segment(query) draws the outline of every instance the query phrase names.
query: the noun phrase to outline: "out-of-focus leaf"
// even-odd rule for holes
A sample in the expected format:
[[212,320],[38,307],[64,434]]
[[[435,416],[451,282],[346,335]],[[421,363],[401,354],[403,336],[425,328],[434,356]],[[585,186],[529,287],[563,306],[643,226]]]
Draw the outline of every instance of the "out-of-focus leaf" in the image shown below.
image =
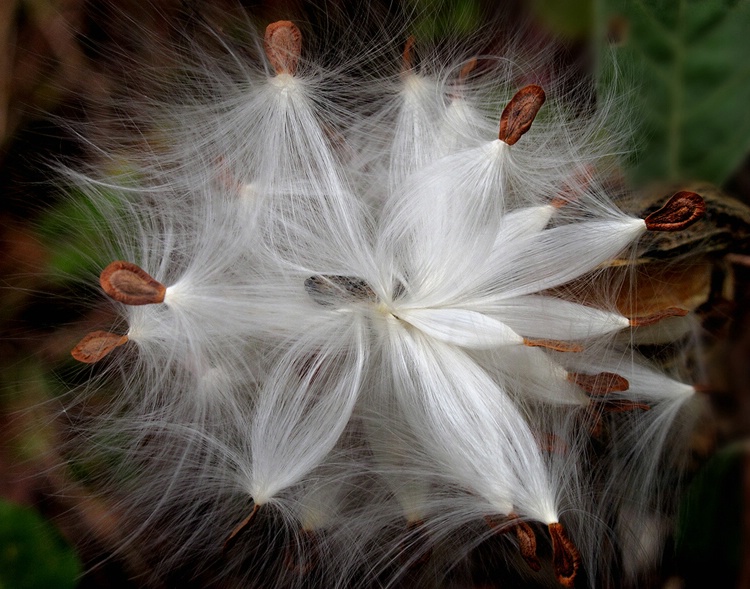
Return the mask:
[[533,0],[532,5],[533,14],[553,33],[561,38],[573,40],[583,40],[589,38],[593,28],[594,0]]
[[710,460],[702,469],[691,483],[680,505],[676,544],[677,559],[680,572],[688,581],[690,587],[736,587],[741,562],[743,497],[743,477],[747,476],[744,471],[750,466],[750,454],[746,445],[737,444],[724,449]]
[[606,49],[600,78],[604,87],[612,84],[614,78],[631,103],[637,161],[633,164],[632,175],[637,182],[698,179],[720,184],[739,166],[750,150],[750,117],[747,112],[750,99],[750,0],[601,0],[601,24],[616,33],[617,44],[612,61]]
[[66,544],[54,528],[44,520],[32,509],[20,506],[4,501],[0,501],[0,589],[66,589],[75,587],[81,570],[81,565],[71,547]]
[[50,254],[47,273],[51,281],[59,280],[64,281],[73,278],[95,274],[107,260],[104,256],[108,250],[105,246],[111,238],[111,232],[103,215],[91,202],[88,196],[74,190],[69,197],[41,216],[36,225],[36,230],[50,250]]
[[482,8],[479,0],[410,0],[419,15],[414,26],[414,33],[418,38],[427,39],[438,39],[458,35],[469,35],[478,30],[483,23]]

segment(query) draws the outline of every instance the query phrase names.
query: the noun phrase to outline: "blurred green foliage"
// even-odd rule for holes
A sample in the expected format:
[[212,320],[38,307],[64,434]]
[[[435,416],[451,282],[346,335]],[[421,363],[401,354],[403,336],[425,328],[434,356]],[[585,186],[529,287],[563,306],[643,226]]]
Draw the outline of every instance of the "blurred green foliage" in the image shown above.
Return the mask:
[[54,528],[32,509],[5,501],[0,501],[0,589],[66,589],[75,587],[81,571],[81,565],[72,549],[67,545]]
[[98,273],[110,260],[106,257],[108,250],[107,244],[113,243],[113,233],[100,208],[104,202],[115,208],[119,208],[118,201],[114,195],[104,194],[97,207],[88,195],[72,187],[66,198],[45,212],[39,219],[36,225],[36,230],[50,252],[47,275],[51,283],[68,282],[74,279],[87,278]]
[[479,29],[483,23],[483,10],[481,0],[411,0],[407,3],[412,6],[417,16],[413,30],[413,34],[418,38],[431,40],[442,39],[455,35],[467,36]]
[[750,150],[750,118],[747,114],[750,99],[750,0],[599,0],[602,6],[598,9],[600,30],[614,45],[614,56],[608,55],[609,47],[605,50],[601,80],[605,87],[615,83],[632,107],[633,119],[629,122],[634,132],[636,156],[630,171],[635,182],[701,180],[722,184],[740,166]]

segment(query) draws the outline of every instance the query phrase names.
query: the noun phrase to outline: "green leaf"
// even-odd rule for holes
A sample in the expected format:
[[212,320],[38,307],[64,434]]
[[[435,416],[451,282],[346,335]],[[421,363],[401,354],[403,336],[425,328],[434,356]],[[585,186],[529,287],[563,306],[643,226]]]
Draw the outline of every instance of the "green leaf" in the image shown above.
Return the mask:
[[414,25],[413,32],[419,39],[436,40],[456,35],[460,37],[470,35],[478,30],[482,24],[482,10],[479,0],[411,0],[410,3],[419,15]]
[[721,184],[737,169],[750,150],[750,117],[747,113],[750,101],[750,0],[601,0],[600,16],[602,27],[617,21],[624,32],[620,45],[614,50],[614,61],[609,59],[609,49],[604,49],[603,70],[599,73],[603,88],[615,82],[632,107],[632,122],[635,129],[634,141],[637,153],[631,172],[637,182],[697,179]]
[[73,589],[81,572],[81,566],[72,548],[65,543],[55,529],[33,509],[17,505],[4,501],[0,501],[0,589]]
[[[107,222],[101,211],[93,205],[88,195],[74,189],[67,198],[43,214],[37,222],[36,231],[50,251],[47,273],[50,280],[64,282],[72,278],[87,277],[101,269],[103,263],[108,263],[106,243],[110,243],[113,238]],[[114,195],[103,194],[100,202],[107,202],[112,210],[118,206]]]
[[563,39],[582,41],[590,38],[593,26],[593,13],[594,4],[593,0],[532,0],[531,7],[533,15],[555,35]]

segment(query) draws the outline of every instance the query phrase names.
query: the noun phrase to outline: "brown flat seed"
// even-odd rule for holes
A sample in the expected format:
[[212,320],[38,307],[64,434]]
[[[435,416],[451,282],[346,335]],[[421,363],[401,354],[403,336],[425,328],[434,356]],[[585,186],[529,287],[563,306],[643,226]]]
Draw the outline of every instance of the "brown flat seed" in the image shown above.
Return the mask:
[[268,59],[277,75],[284,74],[295,75],[301,53],[302,44],[300,31],[296,25],[290,21],[278,21],[268,25],[265,31],[264,40],[264,48]]
[[544,91],[539,85],[528,85],[518,91],[513,97],[505,108],[501,116],[499,134],[498,138],[509,145],[515,144],[530,128],[539,110],[547,99]]
[[604,396],[610,393],[627,391],[629,388],[629,384],[628,380],[618,374],[607,372],[600,373],[591,375],[578,373],[568,373],[568,380],[581,388],[590,395],[595,396]]
[[[315,531],[302,528],[300,531],[297,545],[287,545],[284,558],[284,563],[287,569],[291,572],[300,575],[305,575],[314,570],[317,566],[319,558],[319,545],[318,538]],[[296,556],[295,552],[299,552]]]
[[564,341],[545,339],[524,338],[523,342],[525,346],[532,347],[540,347],[549,349],[554,351],[575,353],[582,352],[584,348],[580,344]]
[[411,70],[414,66],[414,47],[416,40],[413,35],[408,37],[405,43],[404,48],[402,55],[402,72],[407,72]]
[[121,335],[104,331],[96,331],[88,334],[75,346],[71,352],[72,357],[78,361],[84,363],[94,363],[100,360],[107,355],[114,349],[124,344],[128,341],[127,335]]
[[553,567],[558,582],[563,586],[567,588],[573,588],[575,584],[575,578],[580,565],[580,555],[576,547],[568,537],[561,523],[551,523],[548,526],[552,542],[553,554]]
[[537,571],[541,570],[541,564],[537,555],[537,541],[534,531],[528,523],[517,518],[517,522],[514,527],[515,534],[518,542],[521,555],[532,570]]
[[688,310],[677,307],[670,307],[662,311],[650,315],[639,317],[630,318],[630,325],[633,327],[640,327],[652,325],[664,319],[671,317],[681,317],[686,316],[689,312]]
[[377,302],[378,298],[376,294],[365,280],[356,277],[336,275],[316,275],[306,279],[304,285],[309,296],[317,303],[323,306],[330,306],[353,302]]
[[233,529],[225,541],[223,547],[223,552],[225,553],[235,545],[239,537],[249,526],[260,507],[260,504],[254,504],[253,508],[249,515]]
[[607,400],[609,401],[597,402],[603,409],[605,411],[611,413],[620,413],[637,410],[646,411],[651,409],[650,405],[627,400]]
[[474,57],[469,60],[461,69],[459,73],[458,78],[460,82],[464,82],[468,77],[472,71],[476,68],[477,62],[477,58]]
[[[423,520],[411,520],[407,522],[406,529],[407,537],[402,540],[399,552],[407,567],[412,570],[423,566],[428,563],[432,556],[433,550],[432,546],[426,545],[428,538],[424,530],[425,524]],[[411,542],[407,544],[407,538],[411,538]],[[416,557],[410,556],[416,554]]]
[[550,204],[555,208],[561,208],[569,203],[577,201],[591,186],[591,180],[595,174],[594,167],[590,164],[583,164],[576,172],[571,175],[570,179],[565,181],[561,190],[558,196],[554,197]]
[[645,219],[646,226],[649,231],[680,231],[690,226],[703,217],[706,211],[706,205],[704,199],[696,193],[688,191],[680,191],[673,195],[662,208],[648,215]]
[[158,304],[163,302],[166,294],[166,287],[136,265],[126,261],[115,261],[108,265],[102,272],[100,276],[100,283],[105,293],[115,300],[130,305]]
[[563,456],[569,454],[569,447],[565,440],[554,434],[549,433],[545,434],[540,433],[535,436],[539,447],[543,451]]
[[485,516],[485,520],[489,528],[493,530],[497,530],[497,534],[504,534],[512,531],[515,533],[519,546],[520,552],[522,556],[532,570],[538,571],[542,568],[536,552],[537,548],[537,543],[535,533],[529,524],[521,519],[516,513],[509,513],[508,515],[500,517],[496,516]]

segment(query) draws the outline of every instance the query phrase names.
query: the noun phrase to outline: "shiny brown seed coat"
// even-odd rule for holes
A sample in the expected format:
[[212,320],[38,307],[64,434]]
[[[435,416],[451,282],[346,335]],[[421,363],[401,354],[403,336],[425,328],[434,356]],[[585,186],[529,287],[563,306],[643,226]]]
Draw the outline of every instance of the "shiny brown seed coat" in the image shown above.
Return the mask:
[[100,360],[110,353],[115,348],[125,344],[128,340],[127,335],[121,335],[104,331],[96,331],[88,334],[75,346],[71,352],[72,357],[78,361],[84,363],[94,363]]
[[163,303],[166,293],[166,287],[136,265],[125,261],[115,261],[108,265],[102,272],[100,276],[100,283],[105,293],[115,300],[130,305],[142,305]]
[[646,227],[650,231],[679,231],[690,226],[703,217],[706,211],[706,204],[702,197],[695,192],[681,191],[673,195],[662,208],[652,213],[645,218]]
[[402,72],[407,72],[413,69],[415,65],[414,62],[414,47],[416,40],[413,35],[408,37],[405,43],[404,48],[402,55]]
[[553,566],[556,577],[559,583],[566,588],[573,588],[575,585],[575,578],[580,565],[580,555],[576,547],[568,537],[561,523],[551,523],[548,526],[552,542],[553,554]]
[[301,33],[295,24],[290,21],[278,21],[268,25],[265,31],[264,40],[264,50],[269,61],[277,75],[284,74],[295,75],[302,49]]
[[592,396],[604,396],[610,393],[627,391],[629,388],[629,384],[628,380],[618,374],[607,372],[603,372],[593,375],[577,373],[569,373],[567,378],[571,382],[575,384]]
[[629,318],[631,327],[641,327],[653,325],[664,319],[671,317],[682,317],[687,315],[689,311],[678,307],[671,307],[647,316]]
[[522,556],[532,570],[537,571],[541,570],[541,565],[537,555],[537,545],[536,536],[531,526],[514,513],[509,513],[508,515],[500,517],[496,516],[485,516],[485,521],[490,529],[497,530],[497,534],[504,534],[513,531],[515,534],[519,545],[519,549]]
[[518,91],[513,97],[505,108],[501,116],[499,134],[498,138],[509,145],[515,144],[530,128],[539,110],[547,99],[544,91],[539,85],[528,85]]
[[523,342],[526,347],[540,347],[560,352],[578,353],[583,351],[584,349],[582,345],[571,342],[556,340],[544,339],[524,338]]
[[515,534],[518,542],[521,555],[532,570],[537,571],[541,570],[541,564],[537,555],[537,542],[535,533],[531,526],[526,522],[519,519],[514,527]]
[[606,401],[596,402],[596,405],[601,406],[605,412],[612,413],[622,413],[636,410],[647,411],[651,409],[651,406],[645,403],[641,403],[627,400],[608,400]]

